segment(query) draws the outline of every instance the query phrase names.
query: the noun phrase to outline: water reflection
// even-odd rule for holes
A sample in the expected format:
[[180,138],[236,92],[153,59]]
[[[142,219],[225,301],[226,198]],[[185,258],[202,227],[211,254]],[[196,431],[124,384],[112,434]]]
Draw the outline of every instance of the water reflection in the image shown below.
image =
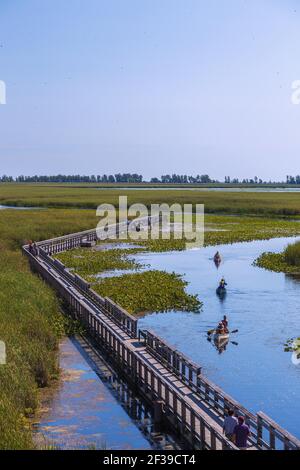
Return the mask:
[[35,427],[35,442],[41,449],[50,446],[61,449],[82,449],[86,448],[109,449],[171,449],[178,448],[171,436],[164,432],[159,432],[154,428],[152,412],[136,394],[102,362],[97,362],[97,367],[87,352],[85,343],[78,340],[65,339],[60,346],[61,381],[56,388],[46,391],[47,396],[42,397],[42,407]]
[[217,269],[219,269],[219,268],[221,264],[221,259],[215,259],[214,257],[214,263]]
[[14,206],[0,205],[0,210],[4,210],[8,209],[15,210],[40,210],[44,208],[35,207],[31,207],[15,206]]
[[285,275],[287,283],[288,284],[290,282],[294,283],[299,285],[300,283],[300,275],[294,274],[287,274]]
[[229,339],[225,339],[221,341],[219,341],[214,338],[208,337],[207,340],[215,347],[219,354],[221,354],[226,351],[227,346],[229,343]]

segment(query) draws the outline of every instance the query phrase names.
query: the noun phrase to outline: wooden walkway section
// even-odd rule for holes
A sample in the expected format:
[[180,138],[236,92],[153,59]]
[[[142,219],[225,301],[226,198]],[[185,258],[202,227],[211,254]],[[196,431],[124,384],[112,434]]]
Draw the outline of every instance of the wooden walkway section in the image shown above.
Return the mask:
[[[138,320],[108,298],[103,298],[91,289],[89,284],[79,276],[70,272],[60,261],[54,259],[52,255],[59,252],[96,242],[97,238],[95,229],[40,242],[35,247],[23,246],[23,252],[29,259],[32,269],[43,277],[46,282],[52,286],[66,303],[72,316],[83,324],[88,334],[102,351],[106,352],[114,366],[131,384],[138,388],[139,392],[154,408],[154,420],[157,424],[165,422],[184,439],[188,448],[193,449],[226,450],[238,450],[236,446],[223,435],[222,426],[227,410],[232,408],[240,415],[244,416],[251,430],[251,437],[249,441],[249,449],[256,450],[281,449],[290,450],[300,450],[300,441],[281,427],[262,412],[254,415],[202,375],[200,367],[153,332],[145,330],[138,330]],[[119,232],[123,229],[124,225],[116,227]]]

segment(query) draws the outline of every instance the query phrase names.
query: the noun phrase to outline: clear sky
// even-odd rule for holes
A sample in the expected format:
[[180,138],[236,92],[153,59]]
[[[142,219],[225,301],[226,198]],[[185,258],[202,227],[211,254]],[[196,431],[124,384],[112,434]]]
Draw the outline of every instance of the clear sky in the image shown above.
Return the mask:
[[224,175],[281,179],[287,174],[300,174],[300,107],[291,103],[292,82],[300,79],[300,0],[28,0],[0,0],[0,79],[7,83],[7,105],[0,105],[0,174],[47,174],[68,173],[97,174],[121,172],[138,172],[147,177],[166,173],[209,174],[213,177],[223,179]]

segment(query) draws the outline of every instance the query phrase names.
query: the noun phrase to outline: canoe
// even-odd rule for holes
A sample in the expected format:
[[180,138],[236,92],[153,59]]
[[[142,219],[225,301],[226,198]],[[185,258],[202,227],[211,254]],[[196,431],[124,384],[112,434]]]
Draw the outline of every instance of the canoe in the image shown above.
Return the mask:
[[216,290],[217,295],[221,296],[225,296],[226,294],[226,289],[225,287],[223,288],[219,286]]
[[229,334],[229,333],[222,334],[214,333],[213,338],[215,342],[220,343],[228,340],[230,335]]

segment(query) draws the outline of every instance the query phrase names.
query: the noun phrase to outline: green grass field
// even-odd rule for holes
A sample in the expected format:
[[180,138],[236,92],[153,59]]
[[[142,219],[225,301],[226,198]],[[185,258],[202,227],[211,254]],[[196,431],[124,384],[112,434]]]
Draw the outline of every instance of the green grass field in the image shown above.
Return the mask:
[[205,204],[205,213],[214,213],[273,216],[300,216],[300,193],[254,193],[210,191],[168,190],[158,189],[154,191],[150,190],[103,189],[103,185],[98,188],[94,185],[64,184],[2,184],[0,186],[0,204],[5,205],[69,208],[88,208],[95,209],[100,203],[109,203],[117,205],[119,194],[127,195],[129,204],[138,202],[143,203],[148,207],[155,203],[180,203]]

